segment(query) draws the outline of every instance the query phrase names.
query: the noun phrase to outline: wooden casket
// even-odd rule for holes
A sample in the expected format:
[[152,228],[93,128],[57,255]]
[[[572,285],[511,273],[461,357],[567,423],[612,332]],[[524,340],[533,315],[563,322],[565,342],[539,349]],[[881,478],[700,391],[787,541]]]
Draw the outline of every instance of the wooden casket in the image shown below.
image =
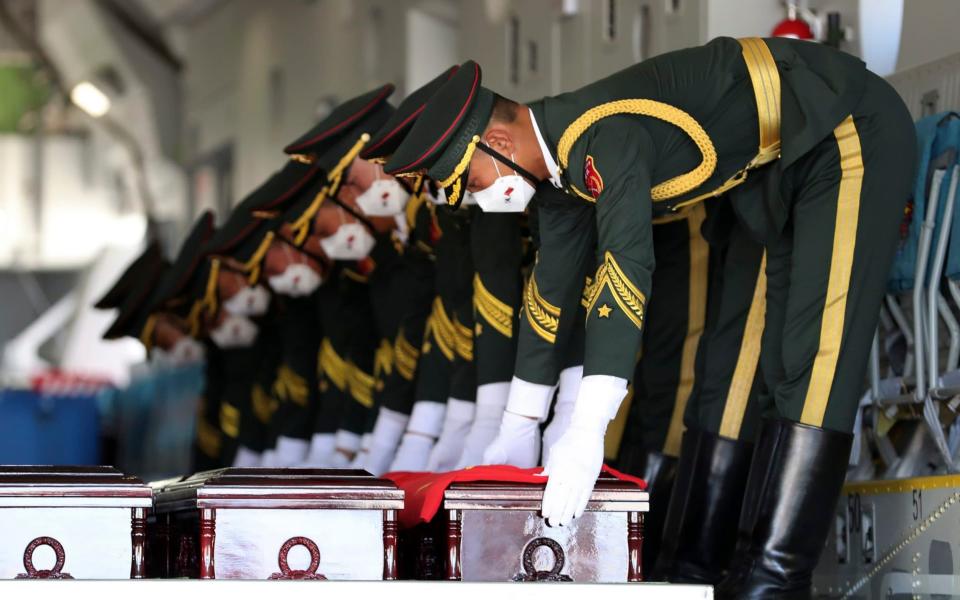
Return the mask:
[[403,506],[403,492],[391,482],[376,478],[362,470],[281,469],[231,468],[200,473],[184,478],[153,483],[156,508],[147,528],[153,549],[151,577],[184,577],[208,579],[273,579],[388,580],[397,578],[397,513]]
[[445,492],[441,509],[431,522],[404,532],[403,559],[404,572],[420,579],[441,579],[484,582],[525,581],[642,582],[641,565],[643,514],[649,510],[649,495],[634,484],[604,475],[598,480],[585,513],[569,527],[550,527],[540,515],[544,484],[484,482],[454,483]]
[[0,466],[0,579],[116,579],[143,578],[145,574],[145,526],[147,513],[152,504],[151,488],[136,478],[127,476],[109,467]]

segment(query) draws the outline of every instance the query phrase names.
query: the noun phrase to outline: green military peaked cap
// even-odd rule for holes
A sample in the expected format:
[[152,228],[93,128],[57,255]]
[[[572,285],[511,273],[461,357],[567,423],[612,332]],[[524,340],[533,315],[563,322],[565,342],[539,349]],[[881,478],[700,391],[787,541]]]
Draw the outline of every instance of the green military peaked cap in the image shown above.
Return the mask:
[[128,290],[118,308],[119,312],[114,321],[103,334],[103,339],[111,340],[126,337],[140,337],[146,323],[151,313],[151,307],[158,301],[160,289],[170,269],[171,264],[162,258],[159,262],[152,264],[141,269],[134,281],[130,282]]
[[164,260],[159,242],[153,240],[135,260],[131,262],[109,290],[94,304],[94,308],[103,309],[119,308],[128,293],[133,289],[139,278],[145,271],[153,272]]
[[363,159],[381,159],[391,156],[396,150],[410,131],[425,108],[432,96],[455,74],[459,67],[454,65],[426,84],[414,91],[403,100],[392,115],[380,129],[375,133],[360,155]]
[[386,101],[396,88],[391,84],[386,84],[340,104],[324,119],[296,140],[285,147],[284,152],[290,155],[295,160],[307,163],[320,165],[326,172],[330,180],[336,179],[369,141],[371,136],[378,131],[394,112],[393,107]]
[[492,113],[495,95],[481,85],[482,73],[479,65],[473,61],[466,61],[457,71],[430,99],[420,116],[385,166],[385,171],[392,174],[408,174],[414,172],[424,172],[445,191],[448,203],[455,206],[459,204],[466,189],[469,162]]

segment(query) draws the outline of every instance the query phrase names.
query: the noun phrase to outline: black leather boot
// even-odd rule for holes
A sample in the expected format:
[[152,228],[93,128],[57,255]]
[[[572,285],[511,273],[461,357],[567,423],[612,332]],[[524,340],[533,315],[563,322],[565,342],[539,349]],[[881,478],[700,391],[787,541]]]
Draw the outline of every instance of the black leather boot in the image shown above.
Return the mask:
[[715,584],[721,580],[733,552],[736,540],[736,524],[739,518],[742,497],[750,465],[753,444],[728,439],[703,431],[688,429],[684,434],[674,487],[664,525],[659,559],[655,567],[652,579],[677,583]]
[[782,420],[764,421],[758,440],[744,498],[735,554],[729,573],[717,588],[715,597],[726,599],[807,599],[811,593],[811,576],[825,543],[845,476],[853,435]]
[[665,455],[659,452],[648,452],[640,475],[647,483],[647,490],[650,495],[650,509],[646,514],[644,520],[643,573],[650,573],[659,554],[663,527],[676,474],[677,458]]

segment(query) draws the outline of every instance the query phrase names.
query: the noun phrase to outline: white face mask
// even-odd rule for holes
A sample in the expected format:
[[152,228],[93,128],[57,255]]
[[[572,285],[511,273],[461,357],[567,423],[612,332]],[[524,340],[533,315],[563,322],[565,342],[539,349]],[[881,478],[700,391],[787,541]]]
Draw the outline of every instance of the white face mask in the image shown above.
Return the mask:
[[536,188],[523,177],[515,172],[511,175],[504,176],[500,174],[499,167],[496,160],[491,157],[498,175],[493,184],[482,190],[473,193],[474,198],[484,212],[523,212],[533,197]]
[[321,246],[327,256],[334,260],[361,260],[369,255],[376,243],[376,239],[362,223],[356,222],[349,223],[343,222],[334,234],[320,240]]
[[267,312],[270,300],[270,295],[267,289],[261,285],[243,287],[239,292],[223,303],[223,308],[228,312],[235,315],[248,316],[261,316]]
[[268,278],[269,285],[276,293],[291,297],[301,297],[309,295],[315,291],[322,283],[322,277],[309,266],[302,263],[292,263],[286,267],[282,273]]
[[221,324],[210,332],[210,337],[217,346],[222,349],[226,349],[247,347],[253,344],[258,334],[258,328],[256,324],[247,317],[236,315],[228,315]]
[[402,213],[409,199],[410,195],[397,179],[383,177],[382,166],[376,165],[378,177],[356,200],[361,210],[368,216],[394,216]]
[[177,341],[168,353],[169,358],[172,364],[179,365],[200,362],[205,359],[205,348],[200,342],[191,337],[185,336]]

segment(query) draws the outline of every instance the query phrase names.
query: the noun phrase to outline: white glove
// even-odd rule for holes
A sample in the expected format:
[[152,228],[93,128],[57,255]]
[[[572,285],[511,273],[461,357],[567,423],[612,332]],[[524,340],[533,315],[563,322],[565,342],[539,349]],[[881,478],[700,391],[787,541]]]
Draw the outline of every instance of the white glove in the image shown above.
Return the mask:
[[560,374],[557,396],[553,409],[553,417],[543,433],[543,463],[548,464],[551,448],[567,429],[574,407],[583,373],[583,365],[564,369]]
[[281,436],[277,439],[275,462],[275,466],[284,468],[299,464],[306,458],[310,444],[307,440]]
[[312,437],[309,451],[304,461],[297,466],[304,468],[320,468],[329,467],[335,448],[335,435],[332,433],[315,433]]
[[272,448],[264,451],[261,456],[261,467],[277,467],[277,453],[276,449]]
[[540,445],[539,421],[545,419],[555,386],[536,384],[514,377],[510,385],[509,397],[497,436],[483,453],[483,464],[506,464],[524,468],[534,467],[539,463]]
[[463,451],[464,442],[473,422],[476,412],[476,403],[454,398],[449,398],[447,403],[445,419],[440,436],[433,448],[427,462],[426,469],[433,472],[444,472],[454,469]]
[[385,408],[380,408],[371,439],[368,453],[364,468],[375,476],[379,476],[386,472],[394,458],[401,438],[408,424],[410,416]]
[[389,471],[424,471],[431,451],[436,440],[440,433],[444,419],[446,405],[441,403],[429,401],[417,401],[414,405],[407,428]]
[[550,526],[567,526],[584,512],[603,464],[604,440],[607,425],[616,415],[619,406],[627,391],[625,379],[602,375],[591,375],[583,378],[570,423],[566,431],[554,445],[549,461],[543,473],[548,479],[542,502],[542,514]]
[[233,462],[233,467],[238,468],[258,467],[261,463],[261,455],[254,451],[241,445],[239,446]]
[[509,381],[479,385],[477,392],[476,413],[472,426],[464,441],[464,449],[455,469],[465,469],[482,463],[484,452],[497,436],[503,416],[509,394],[510,386]]
[[360,450],[357,453],[354,459],[350,465],[350,469],[364,469],[365,464],[368,457],[369,450],[372,433],[366,433],[361,436]]

